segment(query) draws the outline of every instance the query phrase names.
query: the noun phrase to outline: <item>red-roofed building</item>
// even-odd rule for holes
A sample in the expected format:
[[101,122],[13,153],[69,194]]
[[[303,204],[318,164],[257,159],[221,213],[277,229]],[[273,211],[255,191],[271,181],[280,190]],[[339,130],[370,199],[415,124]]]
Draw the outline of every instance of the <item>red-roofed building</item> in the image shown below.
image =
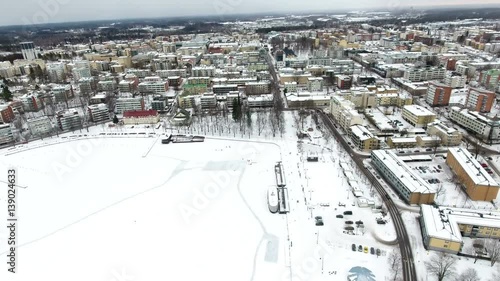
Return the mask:
[[123,121],[125,125],[129,125],[150,124],[155,124],[159,122],[160,121],[160,117],[157,111],[155,110],[141,110],[139,111],[125,111],[123,114]]
[[0,123],[9,123],[13,121],[15,117],[12,107],[8,105],[0,105]]

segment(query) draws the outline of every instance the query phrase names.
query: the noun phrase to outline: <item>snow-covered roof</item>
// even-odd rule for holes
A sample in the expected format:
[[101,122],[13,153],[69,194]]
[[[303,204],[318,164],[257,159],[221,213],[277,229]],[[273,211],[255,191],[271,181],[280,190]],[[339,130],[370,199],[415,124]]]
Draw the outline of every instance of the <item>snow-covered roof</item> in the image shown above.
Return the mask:
[[372,150],[372,155],[381,160],[389,170],[391,170],[395,177],[411,192],[419,192],[425,194],[431,193],[435,193],[435,190],[424,180],[417,174],[392,151],[388,150]]
[[476,185],[499,186],[497,182],[489,175],[475,158],[471,154],[468,150],[458,147],[454,148],[448,148],[448,154],[452,154],[462,168]]
[[406,105],[405,107],[404,105],[404,110],[408,111],[411,114],[417,116],[434,116],[435,114],[427,109],[421,106],[417,105]]
[[363,126],[357,125],[355,125],[350,127],[351,131],[352,134],[356,136],[362,141],[374,138],[374,135]]
[[475,210],[458,208],[442,207],[434,207],[430,205],[426,205],[422,204],[420,207],[425,228],[429,236],[440,239],[445,239],[451,241],[462,242],[462,236],[460,232],[459,224],[500,228],[500,213],[489,210]]

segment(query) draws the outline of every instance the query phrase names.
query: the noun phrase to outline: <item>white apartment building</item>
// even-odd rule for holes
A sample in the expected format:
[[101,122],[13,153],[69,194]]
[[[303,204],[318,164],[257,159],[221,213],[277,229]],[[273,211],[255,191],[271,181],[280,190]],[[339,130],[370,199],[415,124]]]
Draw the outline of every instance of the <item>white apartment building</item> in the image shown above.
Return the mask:
[[97,87],[98,91],[102,91],[111,92],[116,90],[117,89],[117,85],[115,81],[111,80],[106,80],[108,81],[100,81],[97,83]]
[[345,99],[339,96],[333,96],[331,100],[331,111],[333,116],[337,122],[343,128],[345,132],[348,132],[351,126],[356,125],[363,125],[363,120],[360,114],[355,110],[355,106],[352,102]]
[[144,102],[142,98],[142,97],[129,97],[125,98],[119,98],[116,100],[115,109],[115,113],[118,114],[123,114],[124,110],[125,111],[144,110]]
[[308,80],[308,90],[312,92],[315,91],[322,91],[323,89],[323,78],[319,77],[309,77]]
[[11,126],[9,125],[11,124],[4,124],[0,125],[0,145],[8,144],[9,143],[14,142],[14,139]]
[[50,81],[54,83],[63,82],[65,78],[65,69],[66,67],[64,63],[60,62],[55,62],[53,63],[49,63],[46,65],[47,71],[49,78]]
[[158,94],[165,94],[165,91],[166,93],[168,87],[168,83],[165,81],[159,80],[157,81],[146,81],[139,83],[138,88],[139,92],[143,93]]
[[57,118],[58,124],[60,129],[64,131],[73,130],[82,128],[82,120],[80,115],[79,115],[77,110],[69,110],[67,111],[58,113]]
[[173,76],[179,76],[182,78],[186,78],[187,74],[186,69],[170,69],[166,70],[158,70],[156,71],[156,75],[162,78],[167,78]]
[[445,78],[446,72],[445,68],[439,67],[425,67],[421,68],[416,68],[406,69],[404,72],[404,76],[403,74],[404,79],[408,80],[412,82],[424,81],[433,80],[440,80]]
[[135,82],[133,81],[123,80],[118,83],[118,90],[121,92],[133,92],[136,90],[135,87]]
[[272,94],[266,94],[268,95],[252,96],[247,97],[247,105],[252,108],[268,107],[272,107],[274,103],[274,98]]
[[452,121],[474,133],[484,141],[490,143],[500,143],[500,122],[491,119],[479,114],[478,112],[473,111],[469,111],[466,109],[461,109],[458,107],[452,107],[449,113],[449,116]]
[[284,89],[286,89],[287,93],[296,93],[297,91],[297,82],[293,81],[294,82],[285,82],[284,85]]
[[151,76],[151,70],[149,69],[128,69],[127,72],[127,74],[133,74],[140,78],[144,78],[150,76]]
[[87,111],[88,109],[88,114],[90,121],[95,122],[101,122],[106,121],[110,119],[109,109],[107,105],[102,103],[100,104],[92,105],[88,106]]
[[27,120],[27,124],[30,131],[33,136],[42,136],[51,133],[53,129],[50,119],[46,116],[42,116],[42,117],[35,118]]
[[204,94],[202,94],[200,98],[200,104],[202,109],[208,109],[215,108],[217,105],[217,98],[216,94],[206,93]]
[[192,77],[214,77],[215,75],[215,67],[209,66],[199,66],[197,67],[193,67],[191,73],[192,73]]
[[249,82],[245,83],[245,93],[248,95],[258,95],[269,94],[270,92],[270,82],[268,81],[261,81],[257,82]]
[[427,134],[431,136],[438,136],[443,146],[456,146],[461,144],[462,138],[462,133],[454,128],[450,127],[439,121],[434,121],[436,122],[429,123],[427,127]]
[[89,68],[73,68],[72,72],[74,81],[77,81],[83,78],[87,78],[91,77],[91,72]]
[[457,75],[453,76],[447,77],[445,79],[445,84],[453,88],[461,88],[465,87],[467,79],[465,76]]

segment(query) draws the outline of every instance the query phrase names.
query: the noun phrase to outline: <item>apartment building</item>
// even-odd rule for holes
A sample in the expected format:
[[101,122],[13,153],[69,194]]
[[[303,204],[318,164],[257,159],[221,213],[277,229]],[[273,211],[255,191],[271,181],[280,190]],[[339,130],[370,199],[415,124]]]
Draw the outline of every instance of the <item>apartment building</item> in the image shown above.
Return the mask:
[[363,125],[363,120],[361,116],[355,108],[355,106],[352,102],[345,99],[339,96],[332,96],[330,105],[331,107],[331,112],[334,118],[341,127],[343,128],[345,132],[349,132],[350,127],[356,125]]
[[119,98],[116,100],[115,109],[115,113],[117,114],[121,114],[126,111],[131,111],[144,110],[144,101],[142,97],[138,97],[132,98],[134,97],[129,97],[127,98]]
[[372,108],[377,106],[377,97],[376,93],[365,88],[351,88],[350,90],[346,90],[336,91],[335,94],[341,97],[346,100],[351,101],[356,109],[361,109]]
[[1,124],[0,127],[0,145],[4,145],[6,144],[13,143],[14,141],[14,139],[11,126],[9,125],[11,124]]
[[323,89],[323,78],[319,77],[309,77],[307,83],[307,87],[309,91],[322,91]]
[[57,115],[57,122],[60,129],[64,131],[68,131],[71,130],[71,131],[82,128],[82,119],[77,110],[72,109],[64,112],[59,112]]
[[200,98],[200,104],[202,109],[212,109],[217,107],[217,95],[212,93],[204,93],[206,94],[202,94]]
[[58,103],[65,102],[73,98],[74,98],[74,93],[70,87],[62,86],[56,86],[51,89],[55,102]]
[[248,95],[260,95],[269,94],[270,92],[271,85],[269,81],[261,81],[257,82],[249,82],[245,83],[245,94]]
[[496,200],[500,186],[484,169],[476,159],[467,149],[458,147],[456,148],[449,148],[447,155],[446,162],[450,169],[455,173],[462,184],[465,191],[471,200],[489,201]]
[[200,66],[196,67],[193,67],[191,73],[193,78],[194,77],[215,77],[215,67],[211,66]]
[[122,119],[125,125],[129,125],[150,124],[154,124],[159,123],[160,119],[159,113],[155,110],[135,110],[133,111],[125,111],[123,114],[123,119]]
[[450,127],[439,121],[435,121],[427,125],[427,134],[431,136],[435,136],[440,139],[441,145],[446,146],[459,146],[462,141],[462,133],[458,130],[454,128]]
[[113,80],[107,80],[105,81],[100,81],[97,83],[97,87],[98,91],[102,91],[111,92],[115,91],[117,88],[117,83]]
[[336,78],[336,84],[337,88],[342,89],[350,89],[352,86],[352,77],[347,75],[337,75]]
[[412,82],[424,81],[433,80],[441,80],[445,78],[446,72],[445,68],[439,67],[425,67],[421,68],[416,68],[406,69],[404,72],[404,76],[403,74],[404,79],[408,80]]
[[187,80],[188,84],[194,85],[199,84],[210,85],[211,81],[211,78],[209,77],[188,77]]
[[87,107],[88,113],[89,118],[91,122],[101,122],[106,121],[110,119],[110,115],[108,106],[106,104],[100,103],[101,104],[91,105]]
[[128,93],[135,92],[137,89],[137,84],[133,81],[123,80],[118,83],[118,90],[121,92],[130,92]]
[[427,124],[433,122],[437,115],[423,107],[416,105],[407,105],[403,107],[402,118],[415,127],[419,128],[423,128],[427,127]]
[[285,82],[284,85],[284,91],[285,89],[287,93],[296,93],[298,89],[297,88],[297,82]]
[[463,75],[453,75],[448,77],[447,78],[446,76],[444,85],[445,84],[450,87],[453,88],[461,88],[465,87],[467,81],[467,77]]
[[487,238],[496,239],[500,238],[500,213],[492,210],[483,210],[446,207],[441,207],[429,205],[421,205],[419,220],[424,246],[428,250],[432,250],[456,254],[462,250],[464,244],[463,237],[478,238]]
[[139,83],[138,88],[139,92],[147,94],[165,94],[168,88],[168,83],[165,81],[159,80],[155,80],[157,81],[146,81]]
[[44,105],[38,94],[34,93],[30,93],[32,94],[27,94],[20,97],[21,103],[22,101],[23,110],[26,112],[37,112],[45,107],[44,106]]
[[[184,68],[179,68],[181,69],[176,69],[158,70],[156,71],[156,75],[164,79],[173,76],[179,76],[182,78],[186,78],[187,76],[187,70]],[[148,74],[147,76],[149,76]]]
[[426,97],[426,103],[432,106],[448,106],[449,104],[451,94],[453,89],[451,87],[441,83],[435,82],[429,82]]
[[408,148],[412,148],[417,147],[418,143],[416,137],[388,137],[387,140],[387,145],[391,148],[399,149]]
[[10,105],[4,104],[0,104],[0,124],[3,123],[8,123],[12,122],[15,118],[15,115],[13,109]]
[[454,122],[475,134],[475,136],[480,138],[484,141],[491,144],[494,143],[500,143],[500,122],[482,115],[474,111],[470,111],[466,109],[461,109],[457,107],[452,107],[449,113],[450,119]]
[[479,112],[486,113],[490,112],[495,100],[496,96],[495,92],[490,91],[481,89],[474,88],[470,88],[467,97],[465,104],[465,107],[470,110]]
[[165,111],[166,108],[168,104],[167,99],[168,98],[160,95],[154,97],[152,102],[151,103],[151,108],[160,112]]
[[371,160],[372,164],[397,193],[409,204],[431,204],[434,202],[435,194],[435,190],[423,179],[410,168],[405,162],[398,158],[394,152],[389,150],[373,150],[371,153]]
[[354,146],[359,150],[363,151],[367,151],[376,150],[380,148],[380,139],[372,134],[368,129],[363,126],[359,125],[355,125],[350,127],[350,137]]
[[492,70],[482,71],[481,72],[479,76],[479,83],[487,89],[493,91],[497,90],[500,82],[500,70],[498,69],[490,69]]
[[43,116],[41,117],[29,119],[27,120],[27,124],[30,131],[33,136],[43,136],[49,134],[53,131],[53,128],[50,120],[47,116]]
[[225,95],[229,93],[230,92],[238,91],[238,86],[235,84],[225,84],[223,85],[214,85],[212,88],[214,94],[219,95]]
[[274,105],[274,96],[271,94],[266,94],[268,95],[252,96],[247,97],[247,105],[252,108],[256,108],[271,107]]

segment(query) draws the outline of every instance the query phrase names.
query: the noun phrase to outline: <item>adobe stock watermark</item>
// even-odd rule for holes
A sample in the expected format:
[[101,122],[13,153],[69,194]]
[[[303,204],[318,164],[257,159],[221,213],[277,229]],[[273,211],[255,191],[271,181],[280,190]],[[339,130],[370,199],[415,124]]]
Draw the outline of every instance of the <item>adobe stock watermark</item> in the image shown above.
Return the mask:
[[317,245],[314,249],[312,255],[303,259],[298,269],[293,267],[292,272],[288,271],[284,272],[281,279],[283,281],[309,281],[314,274],[323,269],[324,264],[326,259],[334,256],[334,252],[332,248],[327,244],[324,241],[320,240]]
[[258,154],[264,150],[263,145],[257,143],[241,142],[237,148],[238,154],[242,156],[242,161],[227,161],[218,169],[210,173],[210,179],[202,188],[195,188],[193,197],[189,204],[183,203],[179,204],[178,209],[182,217],[186,224],[190,224],[193,218],[199,215],[199,214],[210,206],[211,202],[221,195],[221,193],[229,188],[236,188],[240,177],[242,176],[242,164],[245,165],[253,161]]
[[38,7],[37,11],[33,13],[30,17],[23,16],[21,19],[24,25],[33,25],[46,24],[50,22],[50,20],[57,16],[59,14],[61,6],[67,4],[72,0],[37,0]]
[[213,7],[215,11],[219,16],[221,18],[225,15],[230,14],[236,11],[237,7],[239,7],[243,2],[243,0],[216,0],[212,2]]
[[121,268],[120,272],[114,269],[111,270],[111,274],[113,277],[108,281],[133,281],[135,280],[134,276],[130,275],[127,271],[126,268]]
[[51,165],[52,170],[59,181],[63,182],[65,176],[70,173],[74,171],[77,167],[81,165],[85,157],[89,156],[93,152],[95,147],[103,143],[103,138],[89,138],[87,139],[82,139],[78,140],[75,147],[67,145],[63,146],[66,151],[66,156],[62,162],[52,162]]

